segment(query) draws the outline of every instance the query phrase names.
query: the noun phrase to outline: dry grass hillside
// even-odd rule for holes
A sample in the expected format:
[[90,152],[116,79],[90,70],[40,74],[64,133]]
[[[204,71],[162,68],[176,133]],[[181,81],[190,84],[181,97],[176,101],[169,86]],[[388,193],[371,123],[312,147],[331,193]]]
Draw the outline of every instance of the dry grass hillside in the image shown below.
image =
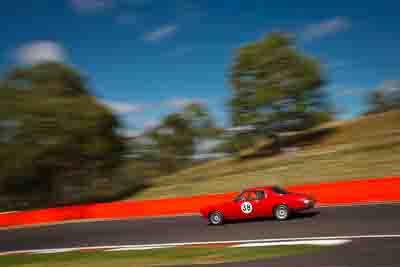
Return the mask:
[[375,115],[370,115],[347,121],[337,121],[320,127],[334,129],[315,142],[300,146],[298,152],[287,154],[280,154],[273,157],[261,157],[245,160],[227,159],[212,161],[183,170],[169,176],[165,176],[154,179],[150,187],[140,193],[135,195],[134,199],[143,199],[192,195],[236,191],[249,186],[276,184],[284,185],[363,178],[391,176],[400,175],[400,111],[396,111]]

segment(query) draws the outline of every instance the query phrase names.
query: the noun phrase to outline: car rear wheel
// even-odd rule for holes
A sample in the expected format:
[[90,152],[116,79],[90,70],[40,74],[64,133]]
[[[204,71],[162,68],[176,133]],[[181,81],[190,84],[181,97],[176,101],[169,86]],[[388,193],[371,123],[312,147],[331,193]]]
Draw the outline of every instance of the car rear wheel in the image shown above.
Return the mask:
[[288,207],[285,205],[278,205],[274,210],[274,217],[279,220],[284,220],[288,219],[290,215],[290,211]]
[[219,225],[223,224],[224,219],[223,218],[223,214],[219,212],[214,212],[210,213],[208,217],[209,219],[209,223],[212,225]]

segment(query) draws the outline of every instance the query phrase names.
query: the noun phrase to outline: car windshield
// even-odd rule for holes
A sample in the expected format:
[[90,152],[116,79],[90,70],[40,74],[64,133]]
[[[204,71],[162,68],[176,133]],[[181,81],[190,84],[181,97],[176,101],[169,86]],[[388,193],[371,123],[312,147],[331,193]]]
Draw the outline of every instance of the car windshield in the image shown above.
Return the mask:
[[273,188],[272,186],[272,191],[278,194],[283,194],[281,195],[285,194],[287,194],[289,193],[280,187],[276,186],[274,186]]
[[242,192],[234,198],[234,201],[238,201],[245,200],[245,196],[247,192]]

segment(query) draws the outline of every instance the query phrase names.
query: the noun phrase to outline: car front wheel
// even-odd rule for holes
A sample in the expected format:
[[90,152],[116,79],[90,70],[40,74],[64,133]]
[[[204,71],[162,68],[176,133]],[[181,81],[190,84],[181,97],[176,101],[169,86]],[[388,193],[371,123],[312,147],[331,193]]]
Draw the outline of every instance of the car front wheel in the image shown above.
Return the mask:
[[219,225],[223,224],[223,214],[219,212],[212,212],[211,214],[210,212],[208,219],[209,217],[209,223],[212,225]]
[[274,217],[279,220],[284,220],[288,219],[290,215],[290,211],[288,207],[285,205],[278,205],[274,210]]

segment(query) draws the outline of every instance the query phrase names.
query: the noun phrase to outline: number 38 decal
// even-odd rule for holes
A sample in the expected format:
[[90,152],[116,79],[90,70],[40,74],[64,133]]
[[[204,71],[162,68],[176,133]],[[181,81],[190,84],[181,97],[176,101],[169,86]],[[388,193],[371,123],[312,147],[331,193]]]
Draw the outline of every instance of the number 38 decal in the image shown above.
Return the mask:
[[241,205],[241,211],[246,214],[250,214],[252,212],[253,208],[251,203],[249,202],[243,202]]

